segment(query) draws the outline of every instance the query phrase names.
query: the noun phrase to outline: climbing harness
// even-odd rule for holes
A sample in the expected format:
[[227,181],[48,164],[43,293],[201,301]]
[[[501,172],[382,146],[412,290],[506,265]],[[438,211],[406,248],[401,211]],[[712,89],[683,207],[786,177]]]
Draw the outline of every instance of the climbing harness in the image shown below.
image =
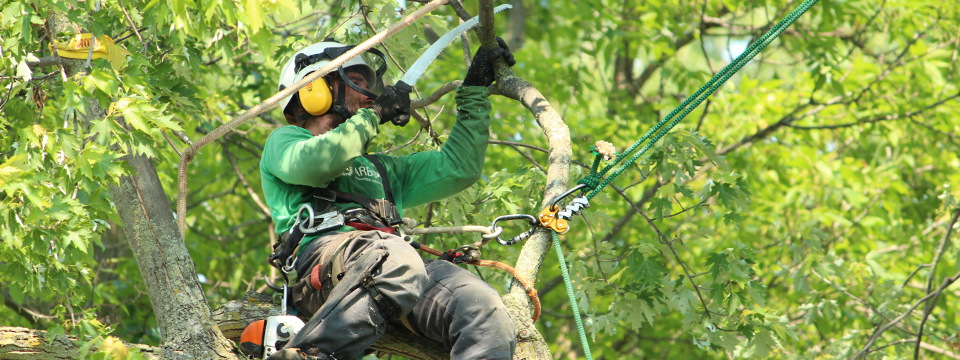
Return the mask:
[[[288,232],[280,235],[273,247],[273,252],[268,258],[268,263],[280,270],[287,284],[294,284],[299,279],[293,266],[299,244],[305,236],[313,236],[340,229],[346,225],[359,230],[379,230],[395,235],[397,226],[403,222],[394,201],[385,167],[375,155],[364,155],[374,166],[380,175],[386,199],[374,199],[361,194],[348,193],[326,188],[315,189],[311,195],[311,201],[300,205],[294,217],[295,222]],[[336,207],[336,203],[355,203],[361,207],[342,211]]]

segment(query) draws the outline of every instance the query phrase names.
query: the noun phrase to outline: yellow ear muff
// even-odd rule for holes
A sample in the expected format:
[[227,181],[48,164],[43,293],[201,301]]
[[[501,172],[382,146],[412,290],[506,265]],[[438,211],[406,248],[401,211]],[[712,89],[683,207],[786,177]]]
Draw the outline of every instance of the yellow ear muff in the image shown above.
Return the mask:
[[320,115],[324,114],[329,110],[332,103],[332,95],[326,82],[323,78],[319,78],[305,87],[300,89],[298,93],[301,104],[307,112],[313,115]]

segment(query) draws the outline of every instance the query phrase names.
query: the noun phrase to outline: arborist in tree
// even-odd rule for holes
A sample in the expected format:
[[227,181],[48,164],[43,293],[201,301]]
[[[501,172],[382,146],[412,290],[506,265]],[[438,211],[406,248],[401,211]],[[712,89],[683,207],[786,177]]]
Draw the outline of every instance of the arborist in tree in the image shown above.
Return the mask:
[[[380,51],[370,50],[279,103],[289,124],[274,131],[265,144],[260,166],[264,194],[280,238],[270,261],[282,270],[290,286],[289,299],[301,317],[312,317],[280,351],[268,359],[356,359],[385,332],[387,322],[399,324],[422,336],[441,342],[453,359],[511,359],[516,345],[515,328],[496,290],[466,270],[446,261],[424,261],[410,244],[396,234],[405,208],[443,199],[471,186],[480,177],[488,139],[491,107],[487,89],[494,81],[493,61],[502,57],[509,66],[516,63],[502,38],[498,50],[478,50],[456,95],[457,120],[442,149],[401,156],[367,154],[367,145],[378,132],[378,127],[389,122],[400,125],[409,121],[409,86],[388,86],[378,93],[386,66]],[[283,90],[352,48],[327,40],[295,52],[282,70],[279,88]]]

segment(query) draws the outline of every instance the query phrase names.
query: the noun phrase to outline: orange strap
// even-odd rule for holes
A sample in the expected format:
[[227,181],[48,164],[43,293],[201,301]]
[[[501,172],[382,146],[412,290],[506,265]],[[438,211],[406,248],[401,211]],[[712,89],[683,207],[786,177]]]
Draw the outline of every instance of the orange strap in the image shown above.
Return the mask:
[[[532,318],[535,323],[539,319],[541,312],[541,305],[537,291],[531,282],[521,276],[516,269],[511,266],[500,262],[489,260],[472,260],[466,263],[473,265],[497,268],[509,272],[517,281],[521,283],[530,298],[534,308]],[[421,244],[419,249],[436,256],[440,256],[444,253]]]
[[312,269],[310,275],[310,285],[313,289],[318,290],[322,290],[321,275],[320,277],[321,264],[316,264]]

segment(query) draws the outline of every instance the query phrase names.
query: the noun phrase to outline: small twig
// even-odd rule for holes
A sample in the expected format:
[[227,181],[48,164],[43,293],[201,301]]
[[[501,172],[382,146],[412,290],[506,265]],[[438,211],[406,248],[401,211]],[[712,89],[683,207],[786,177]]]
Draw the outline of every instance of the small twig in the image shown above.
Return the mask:
[[906,287],[909,282],[912,278],[914,276],[921,270],[931,266],[928,264],[921,264],[906,278],[901,286]]
[[902,314],[877,329],[854,359],[863,358],[881,334],[908,316],[918,307],[922,304],[925,304],[928,299],[938,297],[942,291],[951,285],[960,277],[960,273],[958,273],[953,276],[945,279],[935,292],[927,294],[927,295],[920,299]]
[[241,182],[241,183],[250,197],[264,214],[269,217],[271,214],[268,206],[265,205],[257,193],[250,185],[243,173],[240,169],[227,146],[222,146],[223,152],[228,161]]
[[596,265],[604,283],[606,283],[611,289],[616,290],[616,286],[609,281],[608,277],[603,269],[602,265],[602,261],[599,255],[600,251],[598,250],[600,249],[596,234],[593,229],[584,213],[580,213],[580,215],[587,224],[587,228],[590,233],[590,236],[593,242],[594,248],[594,258],[596,262]]
[[[509,146],[543,172],[546,169],[535,160],[533,156],[519,149],[520,146],[534,147],[529,145],[511,142],[498,140],[488,140],[488,143],[492,144],[505,145]],[[536,149],[543,152],[547,152],[543,149],[538,148]]]
[[125,8],[122,2],[122,0],[117,0],[118,2],[119,7],[122,11],[130,24],[135,34],[136,34],[142,45],[146,46],[146,45],[143,39],[131,17],[128,12]]
[[[929,294],[933,287],[933,283],[936,277],[936,269],[941,258],[946,249],[950,244],[950,238],[952,234],[954,226],[960,218],[960,208],[954,210],[954,214],[952,219],[947,225],[947,230],[941,242],[935,255],[934,259],[931,263],[931,269],[925,292]],[[925,324],[936,303],[939,294],[926,303],[922,317],[918,328],[916,344],[914,351],[914,359],[918,359],[920,354],[920,344],[922,344],[923,332]]]
[[619,192],[621,196],[628,200],[636,212],[645,219],[645,220],[652,228],[656,232],[661,243],[667,245],[671,252],[674,258],[678,263],[693,287],[702,305],[705,314],[716,328],[723,331],[727,331],[716,324],[712,317],[712,313],[709,309],[700,291],[700,286],[694,281],[694,277],[691,274],[686,263],[680,258],[673,245],[660,230],[656,225],[653,220],[648,217],[637,205],[630,201],[626,194],[615,188]]
[[464,21],[471,19],[473,17],[466,10],[463,5],[459,0],[449,0],[449,4],[460,19]]
[[[391,152],[395,151],[408,146],[414,143],[419,137],[422,133],[424,127],[418,127],[415,135],[408,141],[404,143],[388,149],[378,153],[381,154],[387,154]],[[421,115],[417,113],[412,113],[413,117],[417,117]],[[442,112],[437,114],[439,116]]]
[[180,150],[173,142],[169,137],[166,131],[161,131],[161,135],[162,134],[164,138],[171,147],[177,153],[178,157],[183,157],[183,153]]
[[814,275],[835,289],[858,302],[863,304],[876,314],[883,318],[885,320],[889,322],[891,320],[885,316],[881,311],[868,302],[856,296],[827,279],[815,270],[811,270]]
[[897,114],[887,114],[861,118],[849,123],[826,125],[812,126],[808,126],[789,124],[785,125],[789,127],[800,130],[814,130],[835,129],[851,127],[864,124],[876,123],[878,122],[899,120],[905,118],[911,118],[929,111],[954,99],[960,97],[960,91],[958,93],[942,99],[919,109]]
[[411,105],[410,106],[411,110],[421,108],[434,103],[447,94],[454,90],[462,84],[462,80],[456,80],[447,83],[443,85],[434,92],[426,97],[411,101]]
[[[387,55],[394,63],[401,72],[405,74],[407,70],[403,66],[395,57],[390,49],[384,45],[383,47]],[[372,23],[367,15],[367,12],[361,12],[362,17],[364,22],[367,26],[372,32],[376,32],[377,30],[373,23]],[[422,109],[424,118],[429,118],[431,117],[427,109],[424,106]],[[422,97],[418,88],[414,87],[413,91],[418,97]],[[360,7],[364,8],[365,6],[362,0],[360,2]],[[424,125],[429,126],[429,123],[420,125]],[[420,132],[418,130],[418,137]],[[411,105],[411,111],[413,108]]]

